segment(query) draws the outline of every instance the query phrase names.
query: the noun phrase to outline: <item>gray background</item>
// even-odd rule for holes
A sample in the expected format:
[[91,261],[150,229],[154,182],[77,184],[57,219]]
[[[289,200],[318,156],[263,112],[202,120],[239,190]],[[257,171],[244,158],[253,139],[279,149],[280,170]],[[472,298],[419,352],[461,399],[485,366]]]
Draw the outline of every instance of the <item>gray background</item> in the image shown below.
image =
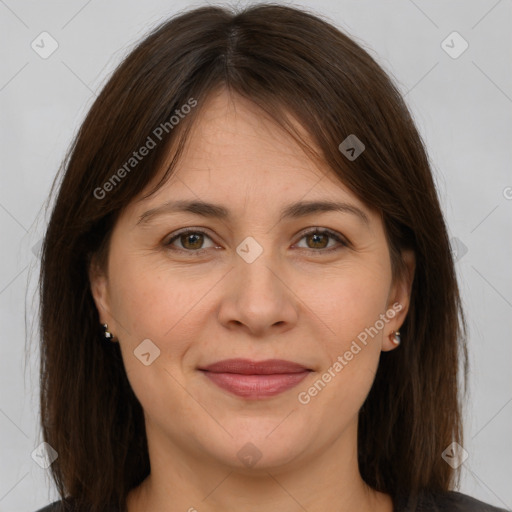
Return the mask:
[[[511,364],[512,273],[511,211],[512,207],[511,140],[512,111],[511,0],[435,1],[326,0],[294,3],[315,9],[358,40],[396,80],[411,109],[428,148],[457,259],[457,268],[470,328],[470,396],[465,415],[467,459],[464,463],[461,491],[502,507],[512,507],[512,405]],[[152,26],[179,10],[201,5],[205,2],[93,0],[54,1],[0,0],[0,31],[2,55],[0,74],[1,152],[0,224],[1,228],[0,283],[1,344],[0,377],[0,512],[32,511],[58,497],[49,483],[48,471],[35,463],[30,455],[41,441],[38,417],[37,332],[33,323],[38,300],[34,296],[39,263],[37,255],[45,224],[43,207],[53,178],[82,119],[113,68]],[[446,53],[440,43],[455,30],[470,44],[467,50],[455,59]],[[44,30],[60,45],[53,55],[43,60],[30,46]],[[32,339],[28,360],[25,356],[25,338]],[[461,48],[460,42],[448,40],[454,51]]]

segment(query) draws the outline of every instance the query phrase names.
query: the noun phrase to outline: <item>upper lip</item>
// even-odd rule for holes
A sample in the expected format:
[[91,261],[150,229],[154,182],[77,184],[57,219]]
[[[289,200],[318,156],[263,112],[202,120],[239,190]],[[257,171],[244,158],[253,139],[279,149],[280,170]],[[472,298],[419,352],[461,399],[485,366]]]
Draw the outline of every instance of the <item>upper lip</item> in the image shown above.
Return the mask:
[[216,373],[228,373],[252,375],[266,375],[275,374],[298,373],[311,370],[309,368],[297,363],[280,359],[270,359],[261,361],[257,361],[246,359],[228,359],[216,362],[207,366],[198,369]]

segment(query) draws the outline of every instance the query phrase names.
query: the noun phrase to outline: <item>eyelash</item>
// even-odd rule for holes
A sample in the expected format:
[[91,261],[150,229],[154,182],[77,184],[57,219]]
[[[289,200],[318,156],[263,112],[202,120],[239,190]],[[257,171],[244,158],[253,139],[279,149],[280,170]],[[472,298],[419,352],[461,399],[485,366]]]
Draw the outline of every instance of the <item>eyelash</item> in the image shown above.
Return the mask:
[[[348,242],[335,232],[325,228],[312,228],[307,231],[303,232],[299,241],[308,235],[315,234],[328,235],[341,245],[339,246],[333,247],[326,249],[316,249],[298,248],[301,250],[320,256],[323,254],[338,251],[349,246]],[[164,246],[170,250],[184,252],[196,256],[200,256],[206,251],[213,248],[209,248],[194,250],[183,249],[174,247],[171,248],[172,243],[180,237],[184,235],[195,234],[202,234],[211,239],[207,232],[206,232],[201,229],[193,229],[187,228],[182,231],[177,232],[174,236],[164,243]]]

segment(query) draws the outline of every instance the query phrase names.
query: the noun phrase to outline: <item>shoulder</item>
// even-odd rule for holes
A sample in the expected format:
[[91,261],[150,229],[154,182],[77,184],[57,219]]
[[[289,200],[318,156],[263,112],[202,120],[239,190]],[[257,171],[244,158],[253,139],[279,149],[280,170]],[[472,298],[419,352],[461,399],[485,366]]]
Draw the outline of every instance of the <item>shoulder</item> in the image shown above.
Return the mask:
[[76,506],[72,499],[68,498],[64,500],[61,499],[53,502],[46,506],[42,508],[37,510],[36,512],[85,512],[85,510],[81,507]]
[[450,492],[434,495],[434,501],[440,512],[448,511],[459,512],[505,512],[506,509],[493,506],[465,494],[454,491],[450,491]]
[[37,512],[60,512],[65,510],[63,503],[64,502],[60,500],[52,503],[36,511]]
[[423,491],[420,495],[418,501],[412,502],[412,499],[408,500],[401,497],[397,499],[395,511],[398,512],[506,512],[506,509],[493,506],[478,500],[468,495],[456,491],[436,492]]
[[[78,506],[71,497],[64,500],[59,500],[55,501],[48,505],[42,508],[37,510],[36,512],[88,512],[89,507]],[[105,508],[105,512],[119,512],[119,510],[110,508]]]

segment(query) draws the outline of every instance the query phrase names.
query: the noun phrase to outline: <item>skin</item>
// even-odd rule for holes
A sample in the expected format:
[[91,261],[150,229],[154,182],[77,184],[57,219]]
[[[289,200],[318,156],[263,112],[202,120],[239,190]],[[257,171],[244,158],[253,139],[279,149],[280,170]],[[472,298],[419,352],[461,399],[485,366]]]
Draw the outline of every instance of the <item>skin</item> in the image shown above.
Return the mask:
[[[390,339],[406,318],[414,265],[413,254],[403,253],[409,272],[393,283],[389,251],[381,218],[347,189],[328,169],[311,162],[293,141],[248,101],[222,91],[211,98],[198,119],[173,177],[150,198],[133,201],[122,213],[113,230],[106,271],[93,264],[90,270],[91,289],[101,320],[118,339],[129,381],[144,410],[151,467],[150,476],[128,495],[128,512],[150,511],[249,512],[276,510],[287,512],[393,511],[392,498],[368,487],[361,478],[357,463],[357,415],[372,385],[381,352],[397,348]],[[219,388],[196,368],[233,356],[257,360],[277,358],[298,362],[314,370],[299,385],[276,396],[259,400],[245,400]],[[298,402],[298,393],[309,389],[363,331],[398,303],[403,307],[307,405]],[[186,213],[166,213],[137,224],[142,213],[175,199],[203,200],[226,206],[233,216],[223,220]],[[278,222],[280,208],[298,201],[331,200],[347,202],[365,211],[370,225],[348,212],[324,212]],[[264,251],[253,263],[246,262],[235,250],[248,235],[254,238]],[[159,348],[160,356],[146,367],[132,352],[147,338]],[[250,441],[262,456],[252,468],[239,459],[236,453]],[[315,239],[302,233],[308,228],[328,228],[349,241],[345,247],[331,237]],[[200,228],[208,233],[198,239],[182,237],[167,245],[175,232],[183,227]],[[193,252],[204,247],[207,251],[195,257]]]

